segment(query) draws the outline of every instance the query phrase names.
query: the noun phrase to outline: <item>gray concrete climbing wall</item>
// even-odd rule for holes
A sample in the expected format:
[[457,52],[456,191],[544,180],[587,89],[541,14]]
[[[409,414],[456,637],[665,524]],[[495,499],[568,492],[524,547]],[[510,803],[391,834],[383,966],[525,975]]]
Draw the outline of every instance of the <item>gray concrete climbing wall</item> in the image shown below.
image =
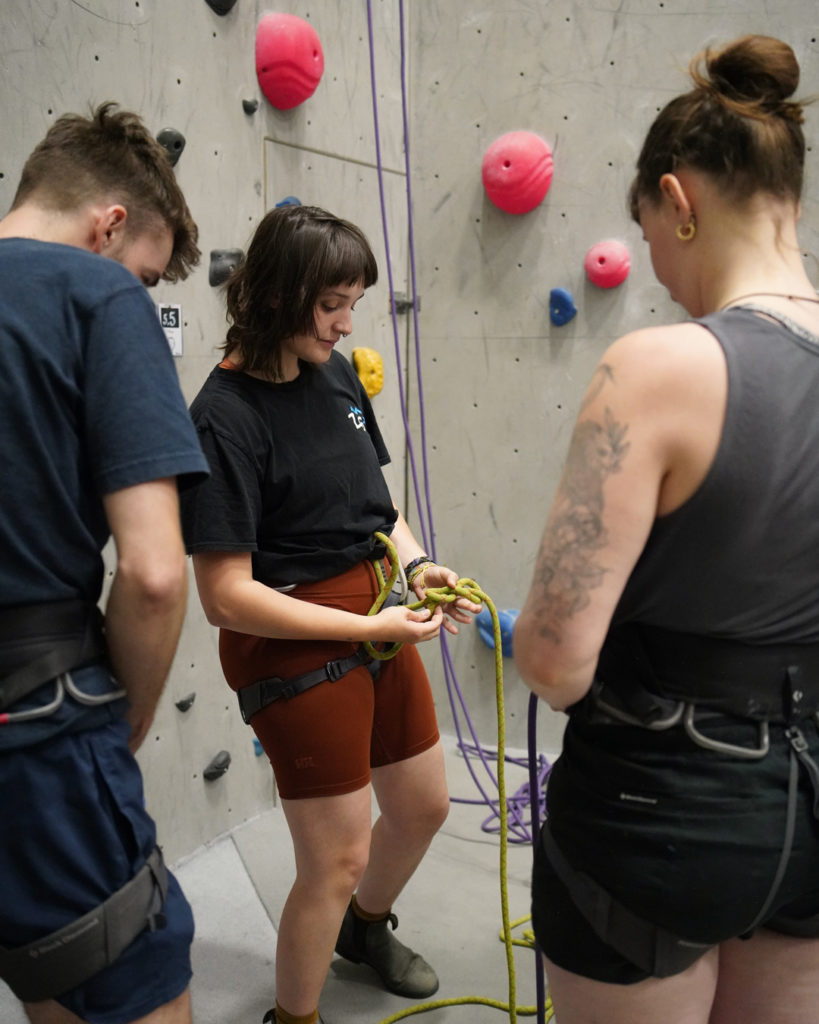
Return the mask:
[[[431,505],[438,556],[481,584],[501,609],[517,608],[528,586],[533,556],[587,377],[608,342],[630,328],[681,317],[652,278],[638,229],[628,221],[623,199],[642,137],[657,108],[687,85],[681,69],[701,45],[755,30],[780,35],[793,45],[803,66],[803,95],[819,92],[816,0],[724,0],[706,5],[687,0],[511,0],[503,4],[462,0],[406,0],[410,146],[422,375]],[[0,8],[0,212],[8,209],[24,158],[57,115],[111,99],[140,112],[153,131],[173,126],[188,140],[176,170],[200,228],[203,266],[187,283],[156,288],[156,303],[182,305],[182,351],[176,363],[184,391],[192,399],[216,359],[225,324],[221,295],[207,283],[210,250],[246,247],[253,226],[265,210],[288,195],[330,208],[362,225],[372,239],[382,279],[361,304],[346,353],[363,344],[383,354],[386,386],[373,403],[395,460],[387,475],[397,501],[418,521],[404,450],[396,349],[406,373],[418,474],[422,480],[418,381],[408,314],[390,316],[371,92],[367,0],[240,1],[223,17],[199,0],[2,0]],[[141,754],[150,805],[171,861],[270,805],[274,795],[269,765],[255,750],[219,672],[215,633],[204,620],[193,587],[185,629],[166,695]],[[395,292],[409,293],[401,95],[398,0],[372,0],[372,13],[384,200]],[[275,111],[261,96],[254,72],[256,22],[271,9],[308,18],[322,40],[326,71],[312,99],[288,112]],[[554,181],[542,205],[524,216],[506,215],[486,201],[479,176],[483,152],[497,136],[519,128],[537,132],[554,150]],[[494,657],[473,629],[448,643],[461,692],[483,742],[495,739]],[[620,288],[604,292],[585,282],[582,264],[587,248],[606,237],[626,242],[632,253],[633,273]],[[809,155],[803,241],[811,275],[817,280],[819,178],[814,154]],[[507,742],[524,748],[527,693],[506,659]],[[437,644],[424,649],[445,733],[454,729]],[[580,313],[559,329],[549,322],[548,295],[555,285],[572,291]],[[540,715],[540,744],[551,751],[559,747],[562,718],[543,710]],[[202,770],[221,749],[233,755],[227,774],[205,783]],[[817,114],[808,110],[808,133],[817,138]],[[186,712],[175,705],[191,693],[197,698]],[[247,114],[241,101],[256,99],[259,109]]]

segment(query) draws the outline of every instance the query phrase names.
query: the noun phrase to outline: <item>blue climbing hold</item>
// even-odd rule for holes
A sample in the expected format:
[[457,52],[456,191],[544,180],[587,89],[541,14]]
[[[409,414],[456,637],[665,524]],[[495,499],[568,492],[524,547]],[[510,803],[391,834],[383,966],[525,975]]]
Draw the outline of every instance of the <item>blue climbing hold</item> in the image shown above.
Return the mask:
[[253,744],[254,752],[257,757],[262,755],[264,751],[261,743],[257,737],[253,737]]
[[288,196],[274,204],[277,208],[281,207],[290,206],[298,206],[302,205],[301,201],[297,197],[293,196]]
[[[504,657],[513,657],[513,633],[516,620],[520,610],[514,609],[498,611],[498,617],[501,636],[501,650]],[[489,648],[495,649],[494,631],[491,613],[485,605],[475,620],[479,634]]]
[[577,313],[572,294],[568,290],[561,288],[555,288],[550,291],[549,304],[551,322],[557,326],[562,326],[568,323]]

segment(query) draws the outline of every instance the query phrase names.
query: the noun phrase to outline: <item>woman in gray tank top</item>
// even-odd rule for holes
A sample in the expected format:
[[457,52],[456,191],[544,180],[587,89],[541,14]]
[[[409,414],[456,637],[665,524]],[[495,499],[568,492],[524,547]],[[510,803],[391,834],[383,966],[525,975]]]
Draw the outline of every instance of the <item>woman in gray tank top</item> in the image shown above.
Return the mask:
[[766,36],[747,36],[693,59],[693,89],[669,102],[648,130],[630,197],[632,214],[643,230],[657,278],[692,318],[687,322],[636,331],[618,339],[604,354],[586,392],[515,634],[516,665],[534,693],[569,716],[563,751],[548,780],[548,819],[536,849],[532,914],[559,1024],[659,1022],[663,1024],[806,1024],[819,1014],[819,406],[819,305],[797,239],[805,148],[801,105],[793,100],[800,69],[789,45]]

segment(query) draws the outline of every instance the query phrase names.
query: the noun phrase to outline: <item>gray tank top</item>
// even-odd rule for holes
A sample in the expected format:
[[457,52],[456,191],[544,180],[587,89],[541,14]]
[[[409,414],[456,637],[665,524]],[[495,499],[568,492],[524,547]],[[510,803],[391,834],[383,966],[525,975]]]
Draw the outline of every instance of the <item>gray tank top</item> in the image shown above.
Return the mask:
[[684,632],[762,643],[819,641],[819,338],[778,313],[753,304],[714,314],[697,321],[712,332],[724,350],[728,371],[728,394],[725,424],[715,459],[702,485],[686,503],[672,513],[656,520],[643,552],[628,581],[612,623],[638,621]]

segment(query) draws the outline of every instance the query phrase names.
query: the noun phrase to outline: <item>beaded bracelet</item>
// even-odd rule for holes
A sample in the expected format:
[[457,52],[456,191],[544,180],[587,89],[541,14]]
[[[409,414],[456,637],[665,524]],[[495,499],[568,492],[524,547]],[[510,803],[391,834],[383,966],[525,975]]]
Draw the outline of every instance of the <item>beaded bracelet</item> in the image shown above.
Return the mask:
[[413,587],[416,580],[424,574],[427,569],[437,564],[429,557],[419,561],[405,574],[408,586]]
[[424,554],[409,562],[404,568],[404,573],[408,578],[411,572],[415,569],[426,563],[434,564],[432,559],[428,555]]

